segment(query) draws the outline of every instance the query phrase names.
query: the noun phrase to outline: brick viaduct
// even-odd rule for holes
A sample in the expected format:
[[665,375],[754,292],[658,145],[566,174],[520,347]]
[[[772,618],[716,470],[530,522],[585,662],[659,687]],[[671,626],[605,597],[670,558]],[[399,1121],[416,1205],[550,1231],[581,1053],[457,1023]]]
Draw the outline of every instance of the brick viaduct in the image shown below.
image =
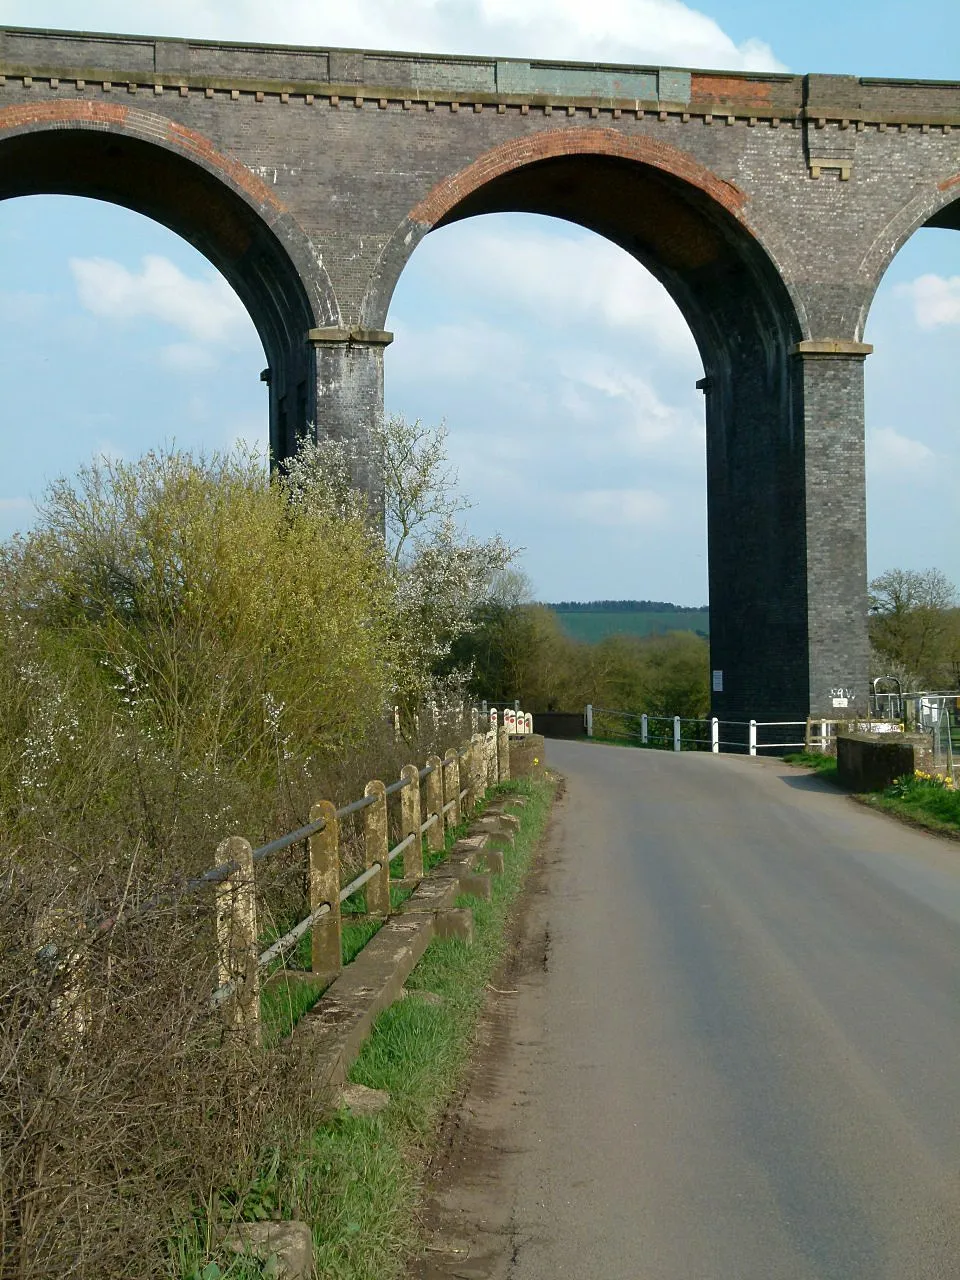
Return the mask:
[[835,688],[853,689],[862,707],[867,683],[863,392],[864,324],[877,283],[900,246],[921,226],[960,227],[960,85],[942,83],[664,69],[201,42],[0,28],[0,198],[36,193],[78,194],[113,201],[155,218],[188,239],[226,276],[248,308],[267,350],[272,450],[282,458],[314,422],[322,433],[359,439],[358,483],[376,493],[378,468],[362,440],[382,409],[387,313],[396,282],[419,241],[435,226],[491,211],[531,211],[568,218],[616,242],[654,273],[679,305],[699,346],[705,372],[712,667],[725,673],[713,707],[720,717],[789,718],[831,712]]

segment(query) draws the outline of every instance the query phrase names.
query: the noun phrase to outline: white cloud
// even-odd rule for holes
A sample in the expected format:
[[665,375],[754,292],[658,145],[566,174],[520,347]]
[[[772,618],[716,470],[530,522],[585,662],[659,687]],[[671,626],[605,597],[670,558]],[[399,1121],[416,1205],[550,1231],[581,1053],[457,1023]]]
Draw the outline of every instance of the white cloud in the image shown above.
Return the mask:
[[653,528],[662,524],[670,511],[670,504],[664,496],[648,489],[590,489],[574,495],[572,504],[574,512],[587,522],[607,527]]
[[[134,21],[137,29],[153,34],[375,48],[392,48],[521,57],[590,60],[754,70],[783,70],[768,44],[755,37],[737,44],[713,18],[677,0],[523,0],[324,0],[140,0],[132,20],[129,0],[86,0],[82,24],[85,30],[127,31]],[[14,0],[4,6],[4,21],[14,24],[77,27],[76,0]]]
[[933,274],[925,274],[910,283],[897,286],[896,294],[912,299],[915,319],[919,327],[926,330],[949,325],[960,325],[960,276],[946,278]]
[[[589,232],[518,228],[513,217],[506,233],[484,220],[453,235],[441,232],[435,245],[430,237],[419,251],[425,255],[429,246],[431,272],[446,282],[452,297],[465,289],[513,311],[528,311],[543,327],[569,323],[570,316],[576,316],[585,334],[596,340],[597,325],[613,333],[630,332],[674,355],[700,364],[694,341],[682,314],[658,280],[617,245]],[[469,246],[463,243],[469,233]]]
[[19,514],[34,510],[34,502],[30,499],[26,497],[13,497],[11,498],[0,498],[0,514]]
[[937,454],[923,442],[900,434],[894,428],[877,428],[867,434],[867,462],[871,471],[880,474],[887,473],[896,474],[921,471],[935,463]]
[[167,258],[152,254],[143,257],[140,271],[132,271],[119,262],[107,258],[71,259],[70,265],[81,304],[93,314],[122,322],[140,318],[158,320],[181,330],[197,342],[206,343],[225,342],[236,336],[252,322],[233,290],[218,273],[211,271],[202,278],[191,278]]
[[596,353],[585,353],[579,362],[571,359],[560,371],[559,400],[564,414],[589,426],[584,443],[592,457],[632,457],[657,458],[683,468],[702,468],[704,464],[704,423],[702,406],[689,407],[666,403],[649,377],[625,367],[622,359],[616,361]]
[[399,323],[394,326],[395,343],[388,354],[387,376],[399,373],[404,380],[456,381],[495,374],[501,378],[508,369],[515,371],[523,366],[522,345],[517,343],[515,334],[509,334],[483,319],[421,327]]

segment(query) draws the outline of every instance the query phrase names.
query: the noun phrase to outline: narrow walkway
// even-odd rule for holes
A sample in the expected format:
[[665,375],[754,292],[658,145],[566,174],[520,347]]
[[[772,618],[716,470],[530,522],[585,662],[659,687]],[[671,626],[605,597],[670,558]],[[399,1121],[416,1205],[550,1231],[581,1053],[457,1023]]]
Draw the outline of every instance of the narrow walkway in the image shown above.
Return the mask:
[[453,1138],[452,1157],[433,1190],[437,1250],[425,1275],[553,1280],[956,1280],[960,1272],[960,846],[909,830],[855,805],[826,784],[774,761],[549,743],[550,760],[567,775],[567,789],[542,883],[528,913],[523,961],[505,996]]

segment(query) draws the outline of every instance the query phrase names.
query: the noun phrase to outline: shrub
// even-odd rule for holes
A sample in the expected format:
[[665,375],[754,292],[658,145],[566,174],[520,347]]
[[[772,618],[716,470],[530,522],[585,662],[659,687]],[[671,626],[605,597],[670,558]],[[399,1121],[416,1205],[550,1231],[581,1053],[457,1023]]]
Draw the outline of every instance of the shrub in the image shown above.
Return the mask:
[[[213,892],[182,898],[165,892],[214,862],[218,840],[239,831],[256,843],[304,823],[314,799],[353,800],[369,777],[395,778],[406,759],[422,760],[437,743],[395,744],[383,716],[392,699],[397,606],[383,541],[358,503],[346,511],[331,501],[321,476],[270,479],[260,459],[238,455],[197,458],[171,450],[128,462],[101,460],[50,489],[35,530],[0,549],[0,1007],[0,1275],[32,1277],[164,1275],[176,1268],[163,1249],[176,1221],[209,1206],[215,1224],[223,1187],[241,1204],[264,1148],[311,1119],[312,1098],[292,1051],[276,1046],[254,1057],[230,1047],[210,1006],[216,948]],[[263,927],[282,928],[303,905],[305,864],[297,850],[261,865]],[[155,898],[159,904],[141,919],[102,931],[95,923]],[[348,866],[353,853],[348,831],[342,853]]]

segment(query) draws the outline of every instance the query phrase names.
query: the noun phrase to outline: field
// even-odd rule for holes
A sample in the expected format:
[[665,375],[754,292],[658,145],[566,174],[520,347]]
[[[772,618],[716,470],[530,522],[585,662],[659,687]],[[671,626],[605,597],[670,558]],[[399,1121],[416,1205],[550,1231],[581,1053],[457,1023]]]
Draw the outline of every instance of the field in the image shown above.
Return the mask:
[[709,610],[692,608],[666,611],[624,610],[570,610],[554,609],[565,632],[573,639],[595,644],[609,635],[619,634],[642,636],[679,630],[699,631],[704,634],[709,634]]

